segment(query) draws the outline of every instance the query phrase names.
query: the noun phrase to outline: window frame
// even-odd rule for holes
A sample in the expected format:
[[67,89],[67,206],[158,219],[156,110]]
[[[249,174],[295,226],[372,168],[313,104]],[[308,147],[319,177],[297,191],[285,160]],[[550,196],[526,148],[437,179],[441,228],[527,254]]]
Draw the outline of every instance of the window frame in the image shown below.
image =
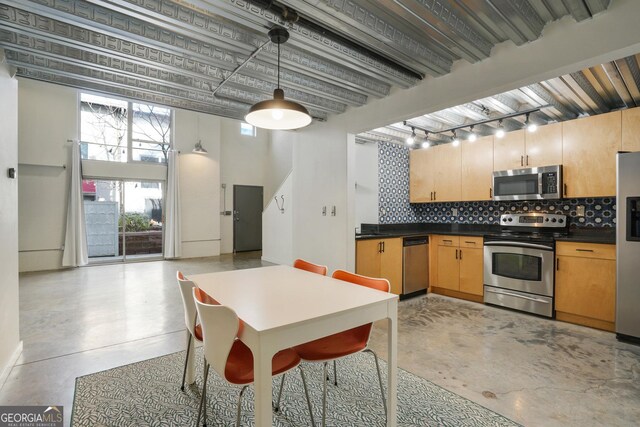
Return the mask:
[[[251,137],[255,138],[257,135],[257,130],[256,126],[250,124],[243,121],[241,121],[240,124],[240,135],[243,136]],[[249,134],[243,133],[243,126],[246,126],[244,125],[251,126],[252,130],[252,134]]]
[[[168,146],[168,150],[174,149],[175,131],[175,112],[174,108],[168,106],[122,97],[86,90],[80,90],[77,92],[78,124],[78,140],[80,144],[90,144],[104,146],[109,144],[98,144],[82,140],[82,96],[83,94],[105,98],[108,98],[127,103],[127,122],[126,143],[127,157],[126,162],[119,162],[110,160],[86,159],[81,160],[87,160],[114,163],[156,165],[162,165],[166,166],[168,162],[153,162],[133,159],[133,118],[134,114],[133,109],[133,104],[140,104],[169,110],[169,125],[170,133]],[[162,149],[155,149],[151,150],[162,152]]]

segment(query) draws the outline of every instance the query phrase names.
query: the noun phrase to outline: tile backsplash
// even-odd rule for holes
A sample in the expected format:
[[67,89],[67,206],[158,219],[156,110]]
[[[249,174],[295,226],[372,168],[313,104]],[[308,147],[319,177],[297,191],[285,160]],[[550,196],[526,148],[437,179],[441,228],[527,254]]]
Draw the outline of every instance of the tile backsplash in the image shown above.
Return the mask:
[[[505,202],[484,201],[472,202],[409,203],[409,148],[397,144],[378,142],[379,158],[378,172],[379,186],[379,224],[417,223],[498,224],[500,214],[507,213],[539,212],[560,213],[570,216],[570,225],[586,227],[615,227],[616,218],[616,197],[598,198],[566,199],[549,201]],[[585,212],[584,218],[576,216],[578,206],[584,206]],[[453,209],[457,209],[457,215],[453,215]]]

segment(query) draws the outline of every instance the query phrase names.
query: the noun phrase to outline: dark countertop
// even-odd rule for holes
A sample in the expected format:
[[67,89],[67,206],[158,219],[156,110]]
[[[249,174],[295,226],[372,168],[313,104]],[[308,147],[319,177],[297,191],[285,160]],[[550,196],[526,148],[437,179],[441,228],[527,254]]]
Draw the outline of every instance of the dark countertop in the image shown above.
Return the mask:
[[[421,224],[362,224],[361,230],[363,231],[355,236],[356,240],[361,240],[418,236],[424,236],[429,234],[483,236],[487,234],[496,233],[500,231],[500,226],[496,225],[452,224]],[[615,244],[616,239],[615,228],[609,227],[593,228],[595,227],[585,227],[583,228],[571,228],[568,235],[556,238],[557,241],[564,241],[590,243]]]

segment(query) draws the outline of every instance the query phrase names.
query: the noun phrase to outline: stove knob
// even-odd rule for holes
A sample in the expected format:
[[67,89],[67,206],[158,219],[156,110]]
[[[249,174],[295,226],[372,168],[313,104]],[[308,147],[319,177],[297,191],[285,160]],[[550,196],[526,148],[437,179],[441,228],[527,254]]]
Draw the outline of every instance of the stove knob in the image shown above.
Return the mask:
[[545,222],[549,222],[549,218],[545,218]]
[[513,218],[508,218],[508,221],[511,222],[513,221]]
[[503,222],[507,222],[507,218],[503,218],[502,220]]
[[554,218],[551,220],[554,224],[556,222],[556,218]]
[[561,218],[559,219],[558,220],[559,223],[563,223],[564,221],[565,220]]

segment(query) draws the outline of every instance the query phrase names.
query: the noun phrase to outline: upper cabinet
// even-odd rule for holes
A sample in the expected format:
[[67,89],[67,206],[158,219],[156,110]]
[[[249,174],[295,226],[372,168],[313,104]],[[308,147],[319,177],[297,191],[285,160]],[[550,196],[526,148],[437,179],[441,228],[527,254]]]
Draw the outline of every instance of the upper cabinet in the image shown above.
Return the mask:
[[461,201],[472,201],[491,200],[492,196],[492,190],[493,152],[494,136],[486,136],[479,138],[474,142],[466,141],[462,142],[461,147]]
[[414,150],[410,152],[410,203],[434,202],[457,201],[461,200],[461,149],[450,144],[445,144],[423,149]]
[[525,141],[524,130],[518,130],[516,131],[508,132],[501,138],[494,138],[493,165],[493,170],[498,171],[521,168],[524,167]]
[[640,151],[640,108],[633,108],[633,109],[622,110],[622,151]]
[[619,111],[585,118],[562,122],[563,138],[563,176],[565,188],[564,197],[576,198],[585,197],[612,196],[616,194],[616,154],[621,148],[621,117],[622,113]]
[[494,138],[493,170],[497,171],[530,167],[536,167],[562,164],[562,123],[556,123],[538,127],[537,132],[527,132],[523,129],[506,133],[504,138]]
[[525,132],[525,146],[526,148],[524,162],[525,167],[536,167],[556,165],[562,164],[563,160],[562,151],[563,138],[562,131],[562,123],[556,123],[543,126],[539,126],[535,132]]

